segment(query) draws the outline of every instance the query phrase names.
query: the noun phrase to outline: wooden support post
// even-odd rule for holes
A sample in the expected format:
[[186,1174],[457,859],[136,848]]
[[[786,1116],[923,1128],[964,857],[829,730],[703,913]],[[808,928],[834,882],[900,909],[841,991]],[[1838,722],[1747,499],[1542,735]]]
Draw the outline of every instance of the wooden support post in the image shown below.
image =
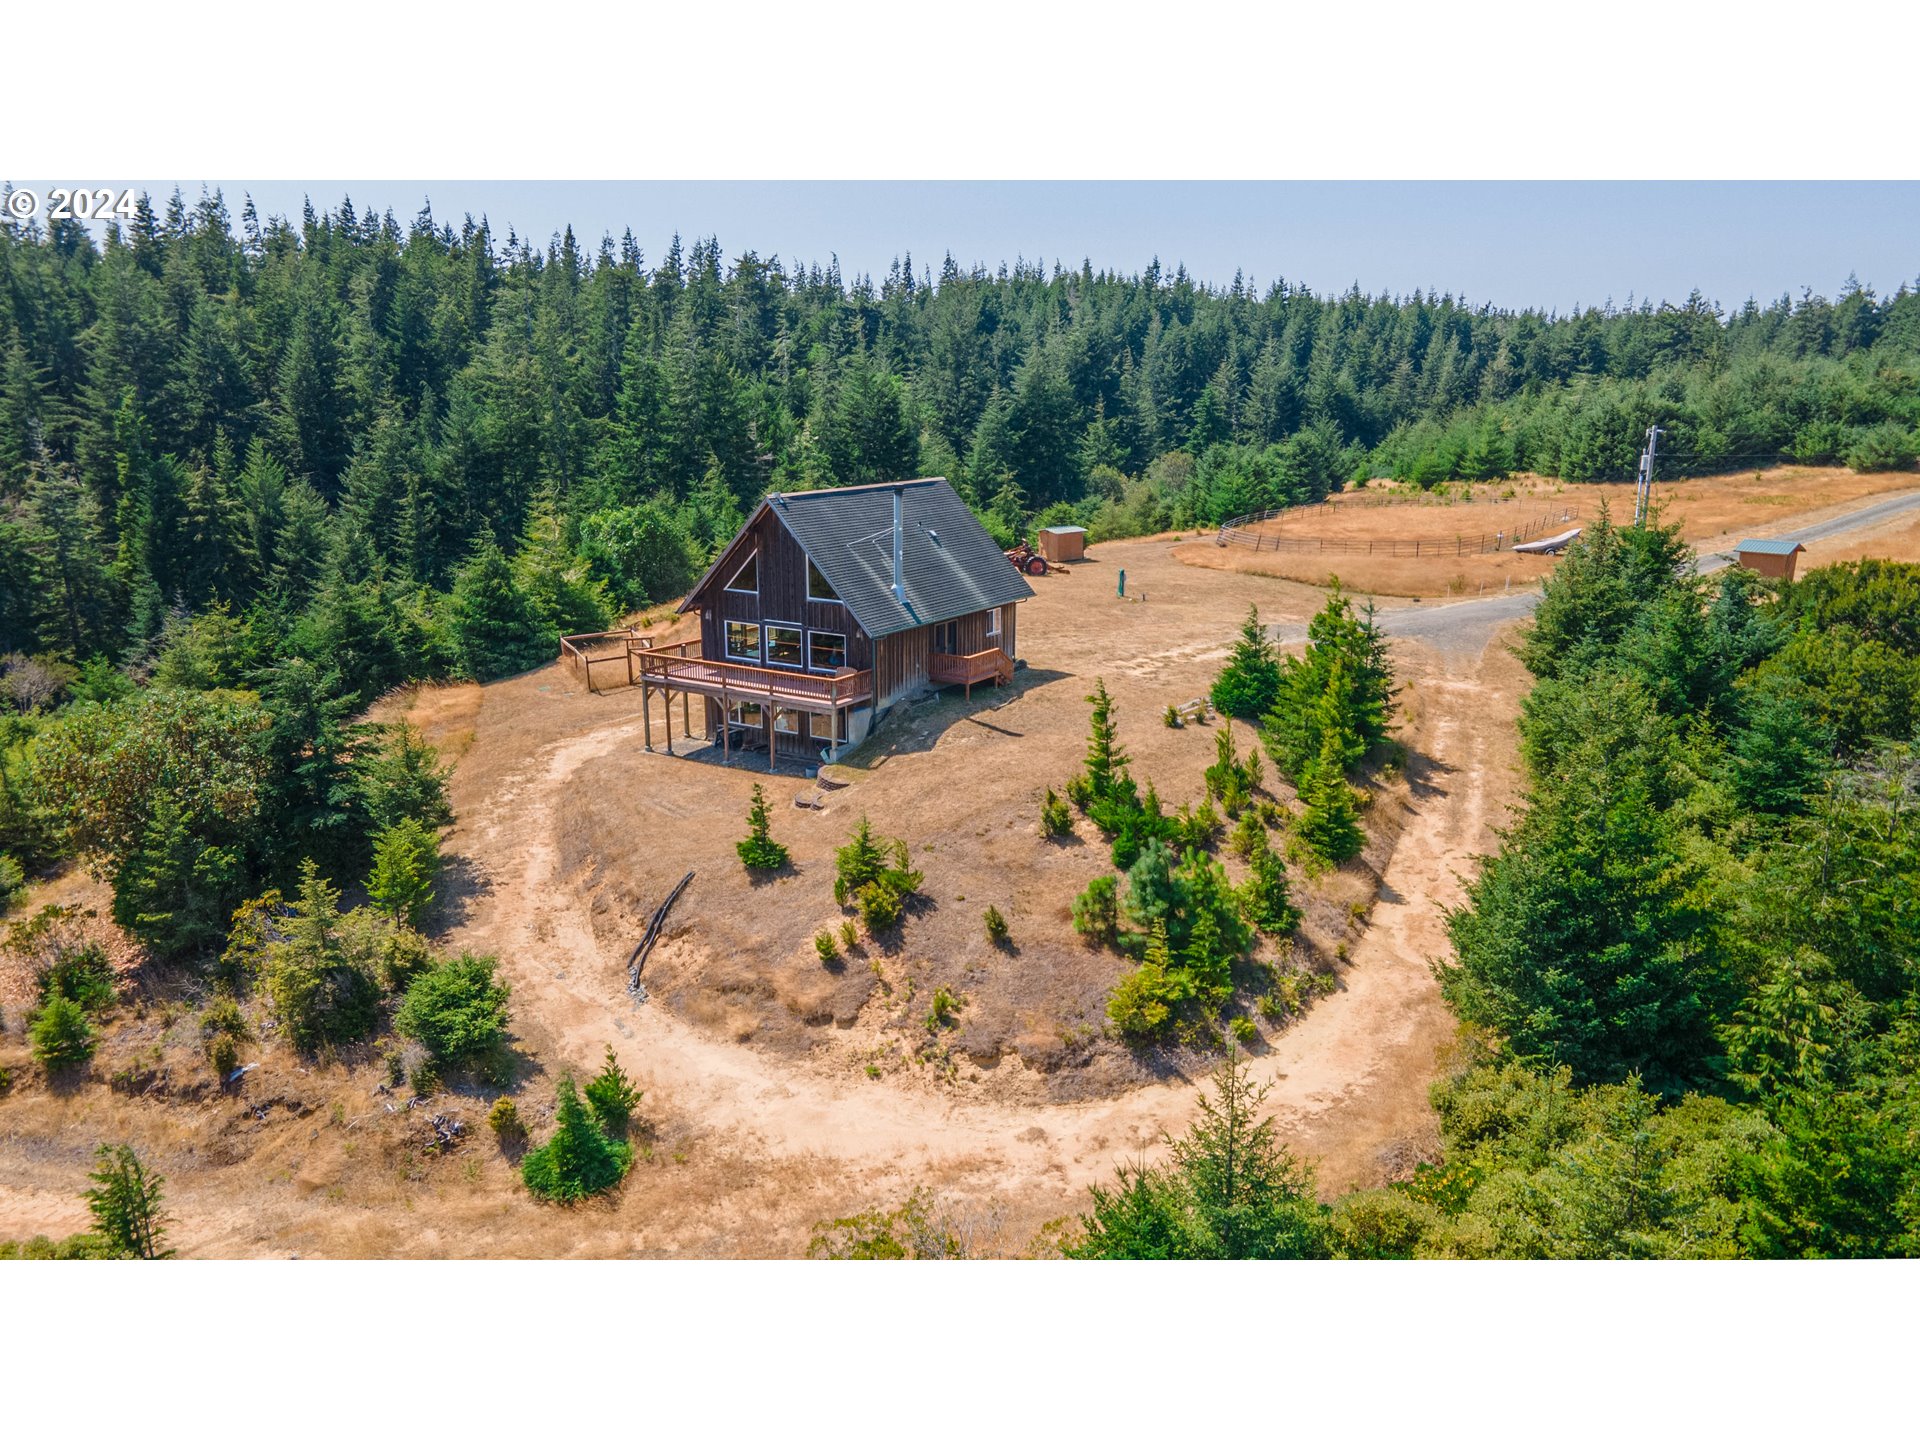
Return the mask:
[[683,703],[683,735],[690,741],[692,737],[690,722],[690,693],[684,689],[682,693]]
[[723,672],[721,684],[720,721],[723,750],[723,763],[730,763],[730,739],[731,727],[726,682]]
[[671,713],[671,687],[662,688],[663,708],[663,717],[665,728],[665,747],[668,755],[672,756]]
[[643,739],[645,751],[651,752],[650,715],[650,694],[646,672],[643,665],[641,681],[642,695]]
[[775,725],[776,707],[774,703],[774,691],[769,682],[766,712],[767,742],[769,753],[768,769],[771,774],[776,768],[776,747],[777,743]]
[[629,688],[634,684],[633,649],[633,637],[629,636],[626,642],[626,660]]

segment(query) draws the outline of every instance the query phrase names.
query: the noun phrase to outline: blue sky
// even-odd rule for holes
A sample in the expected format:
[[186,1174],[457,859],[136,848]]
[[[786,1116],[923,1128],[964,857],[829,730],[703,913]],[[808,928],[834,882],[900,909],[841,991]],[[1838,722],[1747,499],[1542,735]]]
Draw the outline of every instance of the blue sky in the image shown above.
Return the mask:
[[[1832,296],[1852,273],[1884,294],[1920,277],[1920,183],[1738,182],[584,182],[578,181],[219,181],[237,215],[240,191],[251,191],[261,212],[297,214],[305,195],[328,207],[349,193],[358,208],[392,209],[404,223],[429,195],[439,220],[486,213],[502,237],[510,226],[540,242],[569,222],[586,246],[630,227],[652,263],[673,235],[717,234],[729,259],[747,249],[807,263],[838,254],[844,274],[883,274],[893,257],[910,251],[917,270],[950,252],[964,265],[1041,258],[1135,271],[1158,254],[1166,270],[1181,262],[1198,278],[1225,284],[1238,268],[1264,285],[1280,277],[1321,290],[1447,291],[1505,307],[1567,308],[1637,297],[1679,301],[1695,288],[1728,306],[1809,288]],[[140,182],[162,195],[176,182]],[[202,182],[178,181],[191,200]]]

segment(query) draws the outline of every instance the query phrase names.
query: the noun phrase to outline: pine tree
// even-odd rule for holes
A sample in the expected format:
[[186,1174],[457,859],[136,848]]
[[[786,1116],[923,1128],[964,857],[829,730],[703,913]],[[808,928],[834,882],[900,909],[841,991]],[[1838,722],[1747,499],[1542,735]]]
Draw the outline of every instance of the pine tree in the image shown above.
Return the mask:
[[568,1204],[618,1185],[633,1163],[631,1146],[608,1136],[583,1103],[571,1076],[563,1076],[558,1085],[555,1134],[544,1144],[528,1152],[520,1166],[526,1188],[539,1197]]
[[620,1065],[612,1046],[607,1045],[602,1067],[584,1088],[584,1096],[597,1121],[609,1136],[621,1139],[626,1135],[633,1115],[643,1096]]
[[1225,666],[1212,687],[1211,698],[1214,708],[1224,715],[1257,724],[1269,713],[1278,697],[1281,677],[1280,666],[1273,647],[1259,621],[1257,607],[1250,607],[1247,618]]
[[374,904],[410,926],[418,927],[432,907],[440,863],[439,838],[416,818],[406,817],[376,835],[373,848],[373,866],[367,881],[368,896]]
[[1128,756],[1118,743],[1116,726],[1113,716],[1113,704],[1102,679],[1096,679],[1095,691],[1086,698],[1092,706],[1088,746],[1084,770],[1068,787],[1069,797],[1084,808],[1096,802],[1107,799],[1131,786],[1127,776]]
[[1301,838],[1319,858],[1337,864],[1359,853],[1365,841],[1358,825],[1353,793],[1345,778],[1345,754],[1339,733],[1330,727],[1323,732],[1320,752],[1301,779],[1301,796],[1304,806],[1298,827]]
[[[751,872],[774,872],[786,868],[789,863],[788,848],[770,839],[770,810],[764,788],[757,782],[753,785],[748,820],[748,837],[736,844],[736,850],[744,866]],[[863,819],[861,833],[871,837]]]
[[449,629],[464,673],[484,681],[530,669],[551,659],[558,632],[550,626],[516,584],[511,565],[492,541],[482,541],[456,579],[449,607]]
[[101,1145],[95,1152],[97,1167],[90,1175],[93,1185],[84,1194],[94,1219],[94,1230],[112,1257],[151,1260],[171,1258],[174,1252],[164,1246],[166,1217],[162,1211],[163,1189],[162,1179],[148,1170],[129,1146]]

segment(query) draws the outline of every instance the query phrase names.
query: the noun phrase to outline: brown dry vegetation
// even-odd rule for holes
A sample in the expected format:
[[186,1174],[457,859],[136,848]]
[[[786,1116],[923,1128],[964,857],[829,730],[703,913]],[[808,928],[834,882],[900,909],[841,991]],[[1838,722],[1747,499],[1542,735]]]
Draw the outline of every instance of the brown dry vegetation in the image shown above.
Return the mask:
[[[1632,516],[1633,484],[1572,484],[1526,475],[1510,481],[1451,487],[1430,497],[1381,485],[1278,517],[1252,528],[1268,536],[1349,541],[1417,540],[1450,543],[1463,536],[1468,541],[1571,509],[1576,522],[1596,516],[1603,502],[1617,521]],[[1853,507],[1867,497],[1912,488],[1912,473],[1859,474],[1841,467],[1780,466],[1761,471],[1658,482],[1655,498],[1666,521],[1679,523],[1683,536],[1708,552],[1747,537],[1765,536]],[[1552,558],[1503,552],[1413,558],[1344,553],[1255,552],[1240,546],[1221,547],[1209,538],[1178,547],[1175,553],[1188,565],[1276,576],[1319,586],[1336,578],[1350,590],[1385,596],[1472,596],[1535,583],[1553,567]],[[1374,503],[1384,495],[1394,495],[1396,503]]]

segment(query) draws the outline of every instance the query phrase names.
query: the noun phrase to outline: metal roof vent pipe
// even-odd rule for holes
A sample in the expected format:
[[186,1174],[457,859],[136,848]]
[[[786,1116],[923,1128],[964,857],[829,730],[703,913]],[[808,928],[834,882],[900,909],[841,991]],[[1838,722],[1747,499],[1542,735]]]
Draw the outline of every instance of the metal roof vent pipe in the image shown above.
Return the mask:
[[902,514],[903,504],[903,487],[897,485],[892,488],[892,589],[895,599],[904,606],[905,602],[902,582],[903,526]]

